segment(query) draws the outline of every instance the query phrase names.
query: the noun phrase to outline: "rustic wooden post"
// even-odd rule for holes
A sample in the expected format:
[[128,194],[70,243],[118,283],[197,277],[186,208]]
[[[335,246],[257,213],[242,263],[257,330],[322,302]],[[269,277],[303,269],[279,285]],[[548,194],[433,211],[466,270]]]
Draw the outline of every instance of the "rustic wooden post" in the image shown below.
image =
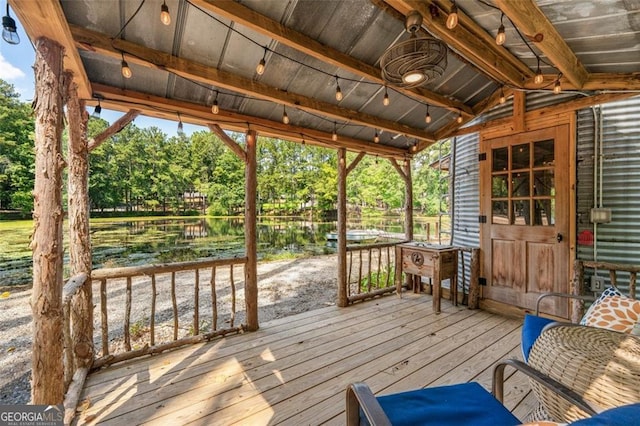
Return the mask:
[[338,256],[338,307],[344,307],[348,306],[347,286],[348,286],[347,278],[346,255],[347,257],[346,244],[347,210],[346,204],[346,180],[347,176],[346,153],[346,148],[338,148],[338,189],[337,212]]
[[413,228],[414,223],[413,216],[413,188],[412,181],[411,164],[409,159],[406,159],[404,165],[404,176],[403,176],[405,184],[405,235],[406,239],[410,240],[414,240],[414,232]]
[[245,242],[247,261],[245,265],[245,299],[247,319],[247,330],[252,331],[257,330],[259,326],[258,319],[258,297],[257,274],[257,207],[256,203],[257,197],[257,162],[256,158],[257,144],[257,132],[249,130],[246,135],[245,196]]
[[87,274],[87,281],[71,302],[71,316],[73,349],[76,356],[78,368],[90,368],[94,356],[93,337],[93,303],[91,277],[92,260],[89,227],[88,166],[88,143],[86,135],[88,116],[84,102],[79,99],[76,84],[72,82],[72,77],[71,73],[66,73],[65,80],[68,86],[66,92],[67,96],[68,148],[68,209],[69,233],[70,276],[74,276],[81,273]]
[[470,279],[469,292],[468,305],[470,309],[477,309],[479,305],[480,288],[479,283],[480,257],[480,248],[471,248],[470,271]]
[[[584,263],[581,261],[576,259],[574,262],[573,274],[573,278],[570,284],[570,293],[576,295],[584,295]],[[572,323],[578,323],[583,315],[584,313],[584,306],[582,301],[575,299],[571,303],[571,311],[570,315]]]
[[31,302],[33,325],[31,404],[61,405],[64,397],[62,288],[63,284],[63,248],[62,171],[64,167],[61,142],[63,125],[63,47],[47,38],[40,38],[35,41],[36,58],[34,67],[35,85],[34,111],[35,117],[35,174],[33,219],[34,228],[31,246],[33,254],[33,286]]

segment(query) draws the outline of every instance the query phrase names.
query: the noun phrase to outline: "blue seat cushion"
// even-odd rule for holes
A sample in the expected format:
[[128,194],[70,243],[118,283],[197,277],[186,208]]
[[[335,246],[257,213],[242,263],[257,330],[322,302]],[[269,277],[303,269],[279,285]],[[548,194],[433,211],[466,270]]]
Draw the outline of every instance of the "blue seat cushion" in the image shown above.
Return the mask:
[[592,417],[571,423],[572,426],[627,426],[640,424],[640,403],[613,408],[608,410],[607,410]]
[[[479,384],[473,382],[455,385],[428,388],[383,396],[377,398],[392,425],[397,426],[407,425],[414,426],[424,425],[445,426],[507,426],[520,424],[519,420],[514,416],[497,400]],[[369,424],[361,418],[361,424]]]
[[524,361],[527,361],[531,349],[533,345],[545,326],[555,321],[554,320],[529,314],[526,314],[523,323],[521,341],[521,345]]

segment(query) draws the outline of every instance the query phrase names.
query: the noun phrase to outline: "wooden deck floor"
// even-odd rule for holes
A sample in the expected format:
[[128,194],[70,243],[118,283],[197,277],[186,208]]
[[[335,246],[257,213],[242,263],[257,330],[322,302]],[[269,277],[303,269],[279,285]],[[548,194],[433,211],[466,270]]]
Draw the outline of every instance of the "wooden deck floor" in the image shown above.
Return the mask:
[[[470,381],[477,381],[490,389],[492,367],[496,361],[510,357],[519,357],[520,321],[452,305],[444,300],[441,315],[433,315],[430,296],[408,294],[402,298],[390,296],[344,308],[329,307],[265,323],[259,331],[183,348],[172,352],[123,364],[92,374],[87,380],[81,401],[86,400],[90,405],[79,417],[79,423],[101,423],[119,425],[149,424],[176,425],[284,424],[293,425],[344,424],[344,389],[352,381],[366,381],[377,395],[422,387]],[[505,402],[521,420],[533,404],[526,378],[515,373],[507,381]]]

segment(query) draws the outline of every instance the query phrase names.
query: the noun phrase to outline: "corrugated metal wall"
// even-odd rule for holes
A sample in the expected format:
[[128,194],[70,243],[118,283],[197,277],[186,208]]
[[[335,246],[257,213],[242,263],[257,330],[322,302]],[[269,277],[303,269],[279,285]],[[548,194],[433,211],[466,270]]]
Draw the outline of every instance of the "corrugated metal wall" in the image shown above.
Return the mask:
[[[455,138],[453,153],[453,171],[451,175],[453,180],[453,187],[452,244],[458,246],[479,247],[479,225],[478,220],[480,199],[479,192],[479,164],[478,160],[479,140],[479,133],[469,134]],[[458,282],[460,287],[464,290],[464,294],[468,294],[470,271],[470,253],[464,253],[464,262],[459,262]],[[462,269],[464,264],[464,272]]]
[[[597,118],[602,113],[602,154],[602,207],[612,208],[612,222],[595,226],[589,222],[589,212],[594,203],[594,132],[597,127],[594,123],[594,114],[591,108],[578,112],[577,131],[578,166],[577,171],[577,205],[578,259],[595,260],[622,263],[640,264],[640,96],[626,100],[603,105],[595,111]],[[587,237],[589,232],[593,233],[594,241],[590,244]],[[623,288],[628,285],[628,279],[625,275]],[[599,179],[595,184],[599,186]]]

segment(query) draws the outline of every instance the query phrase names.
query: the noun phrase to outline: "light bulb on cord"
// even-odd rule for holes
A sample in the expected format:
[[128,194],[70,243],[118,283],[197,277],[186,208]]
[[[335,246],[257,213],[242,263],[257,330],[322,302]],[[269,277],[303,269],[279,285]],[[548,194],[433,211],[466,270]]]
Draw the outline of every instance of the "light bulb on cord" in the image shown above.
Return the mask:
[[425,122],[428,124],[430,124],[432,120],[432,118],[429,111],[429,105],[427,105],[427,109],[425,117]]
[[499,100],[500,104],[504,104],[506,102],[506,98],[504,93],[503,86],[501,86],[500,91],[500,96]]
[[185,135],[184,134],[183,123],[180,116],[180,115],[179,111],[177,114],[178,116],[179,122],[178,120],[177,134],[181,136]]
[[374,140],[373,138],[374,143],[379,143],[380,141],[379,135],[376,129],[374,136]]
[[446,23],[446,27],[450,30],[454,29],[458,24],[458,10],[454,0],[452,5],[451,10],[447,18]]
[[461,111],[460,111],[456,120],[459,124],[463,122],[463,119]]
[[218,113],[219,115],[219,108],[218,101],[216,100],[214,100],[212,106],[212,113],[217,115]]
[[554,94],[558,94],[561,93],[562,90],[560,80],[559,78],[555,81],[553,91]]
[[387,88],[385,85],[385,90],[383,100],[383,104],[384,106],[388,106],[390,103],[390,99],[388,93]]
[[170,17],[168,6],[166,5],[166,1],[163,1],[163,3],[161,7],[160,19],[163,24],[167,26],[170,25],[171,21],[171,15]]
[[128,64],[124,58],[124,54],[122,52],[121,70],[122,76],[128,79],[132,77],[132,72],[128,65]]
[[290,121],[288,116],[286,112],[286,108],[287,107],[283,106],[283,110],[282,121],[284,124],[289,124]]
[[98,105],[96,106],[92,115],[92,118],[99,119],[101,114],[101,110],[102,110],[100,103],[100,99],[98,99]]
[[2,19],[2,23],[3,27],[2,36],[5,41],[10,44],[15,45],[20,44],[20,39],[18,35],[15,20],[10,16],[9,9],[9,4],[7,1],[6,10],[6,15]]
[[496,44],[500,46],[504,44],[506,40],[505,28],[502,21],[503,21],[504,14],[502,14],[501,17],[501,23],[496,36]]
[[544,80],[544,78],[542,72],[540,68],[540,59],[538,56],[537,61],[537,67],[536,74],[534,78],[534,83],[537,84],[542,84]]
[[343,95],[341,89],[339,85],[338,77],[336,75],[336,90],[335,97],[337,101],[341,101],[343,99]]
[[338,140],[338,137],[336,129],[336,124],[334,121],[334,128],[332,134],[332,139],[334,142]]
[[265,46],[263,57],[259,62],[259,63],[256,67],[256,73],[259,75],[263,75],[266,65],[266,59],[267,49]]

